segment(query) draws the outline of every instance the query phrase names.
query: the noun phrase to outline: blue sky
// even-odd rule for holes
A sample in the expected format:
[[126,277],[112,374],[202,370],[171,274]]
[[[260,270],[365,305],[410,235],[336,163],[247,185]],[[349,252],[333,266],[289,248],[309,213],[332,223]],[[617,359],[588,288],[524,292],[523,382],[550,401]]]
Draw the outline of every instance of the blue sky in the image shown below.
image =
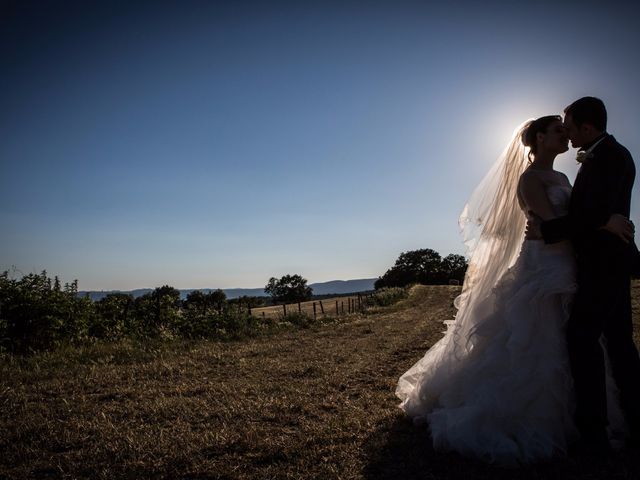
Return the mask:
[[[431,247],[442,254],[465,253],[456,222],[468,196],[502,150],[515,127],[527,118],[556,113],[582,95],[602,97],[609,109],[609,131],[638,158],[640,154],[639,33],[629,2],[537,2],[524,7],[515,2],[455,2],[452,6],[430,2],[246,2],[5,1],[0,12],[0,268],[30,272],[44,269],[68,282],[77,277],[81,289],[131,289],[169,284],[179,288],[263,287],[270,277],[298,272],[311,282],[381,276],[402,251]],[[575,179],[574,149],[556,160],[556,168]],[[637,180],[631,219],[640,224]]]

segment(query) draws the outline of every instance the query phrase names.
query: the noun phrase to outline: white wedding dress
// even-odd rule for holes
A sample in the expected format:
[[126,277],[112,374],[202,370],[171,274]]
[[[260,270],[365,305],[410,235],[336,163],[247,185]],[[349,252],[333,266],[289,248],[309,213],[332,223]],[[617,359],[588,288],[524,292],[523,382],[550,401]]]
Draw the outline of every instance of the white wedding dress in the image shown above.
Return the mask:
[[[396,394],[402,401],[400,407],[417,423],[428,423],[435,449],[456,451],[462,454],[501,464],[529,463],[564,453],[570,441],[576,438],[577,433],[572,420],[572,381],[566,348],[565,329],[576,287],[574,257],[570,240],[548,245],[541,240],[524,240],[514,265],[504,273],[486,298],[476,300],[473,310],[466,313],[472,317],[473,328],[461,337],[452,320],[444,337],[437,343],[399,379]],[[547,188],[547,196],[557,215],[566,215],[571,190],[569,186],[553,185]]]

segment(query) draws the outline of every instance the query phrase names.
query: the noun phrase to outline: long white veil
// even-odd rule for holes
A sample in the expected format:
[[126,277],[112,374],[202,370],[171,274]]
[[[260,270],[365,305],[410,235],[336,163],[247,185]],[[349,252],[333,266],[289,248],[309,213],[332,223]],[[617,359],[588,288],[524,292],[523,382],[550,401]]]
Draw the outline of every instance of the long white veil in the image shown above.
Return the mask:
[[456,300],[457,314],[454,320],[445,322],[447,329],[445,336],[432,347],[422,358],[400,377],[395,393],[402,401],[400,407],[419,421],[419,414],[435,401],[444,384],[473,349],[475,331],[493,307],[493,288],[517,259],[524,237],[526,218],[519,204],[517,196],[518,181],[528,164],[527,155],[528,149],[521,142],[522,133],[532,121],[528,120],[515,130],[508,145],[472,194],[462,212],[459,222],[469,258],[469,266],[465,276],[461,295]]
[[514,263],[520,251],[526,224],[526,219],[519,204],[517,191],[519,179],[528,165],[528,148],[523,145],[521,139],[524,131],[533,120],[528,120],[514,130],[510,142],[470,197],[459,218],[459,223],[469,259],[469,266],[465,276],[461,295],[456,300],[457,314],[455,323],[465,323],[465,319],[472,310],[474,302],[486,298],[497,282]]

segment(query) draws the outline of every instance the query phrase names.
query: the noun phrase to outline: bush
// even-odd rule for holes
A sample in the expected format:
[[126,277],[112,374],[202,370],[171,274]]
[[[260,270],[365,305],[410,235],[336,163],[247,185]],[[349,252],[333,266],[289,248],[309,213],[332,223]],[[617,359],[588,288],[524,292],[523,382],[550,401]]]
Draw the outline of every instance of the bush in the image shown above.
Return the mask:
[[382,307],[391,305],[399,301],[408,297],[408,293],[406,288],[392,287],[388,288],[382,288],[378,290],[370,296],[364,298],[364,303],[365,307],[374,306]]
[[88,298],[77,298],[77,280],[61,288],[57,277],[52,281],[44,271],[39,274],[27,274],[19,280],[10,278],[6,270],[0,276],[0,334],[1,348],[10,352],[23,353],[35,350],[52,348],[64,341],[76,341],[84,339],[88,336],[88,327],[94,315],[93,304]]
[[[73,347],[81,342],[85,345],[104,342],[133,341],[143,343],[178,339],[240,339],[278,330],[287,324],[306,329],[327,319],[316,319],[304,313],[290,312],[278,321],[274,319],[265,320],[249,314],[249,309],[263,304],[264,298],[242,297],[228,301],[222,291],[209,292],[193,291],[181,302],[178,289],[165,285],[137,298],[125,293],[112,293],[94,303],[87,297],[79,298],[76,281],[61,287],[58,278],[50,279],[44,270],[41,274],[28,274],[19,279],[9,278],[8,271],[0,274],[0,352],[29,353],[39,350],[50,350],[65,345]],[[372,300],[375,305],[389,305],[402,289],[385,289],[376,293]]]
[[89,325],[89,335],[100,339],[115,340],[133,332],[135,323],[133,313],[134,299],[132,295],[121,293],[112,293],[95,303],[95,309],[96,315],[93,316]]
[[131,326],[131,333],[144,337],[157,337],[174,328],[175,324],[179,322],[180,295],[179,291],[172,287],[166,285],[161,287],[156,288],[151,292],[134,299],[134,317]]
[[261,320],[245,311],[237,312],[229,311],[224,314],[222,323],[223,329],[223,334],[226,338],[237,339],[254,336],[259,332]]
[[202,313],[184,309],[174,323],[173,328],[176,334],[182,337],[191,339],[214,338],[218,337],[224,329],[225,321],[224,315],[213,312]]
[[282,321],[287,322],[293,325],[304,328],[308,328],[318,322],[310,316],[304,313],[300,312],[289,312],[286,316],[282,316]]

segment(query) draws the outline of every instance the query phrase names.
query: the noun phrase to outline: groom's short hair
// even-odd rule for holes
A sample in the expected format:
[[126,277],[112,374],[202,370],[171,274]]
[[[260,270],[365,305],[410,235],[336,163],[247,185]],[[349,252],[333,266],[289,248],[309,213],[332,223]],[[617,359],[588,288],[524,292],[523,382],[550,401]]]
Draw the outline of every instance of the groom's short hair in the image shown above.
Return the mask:
[[600,131],[606,131],[607,121],[607,113],[603,101],[595,97],[584,97],[577,100],[567,107],[564,110],[565,115],[570,115],[575,125],[580,126],[585,123],[591,124]]

